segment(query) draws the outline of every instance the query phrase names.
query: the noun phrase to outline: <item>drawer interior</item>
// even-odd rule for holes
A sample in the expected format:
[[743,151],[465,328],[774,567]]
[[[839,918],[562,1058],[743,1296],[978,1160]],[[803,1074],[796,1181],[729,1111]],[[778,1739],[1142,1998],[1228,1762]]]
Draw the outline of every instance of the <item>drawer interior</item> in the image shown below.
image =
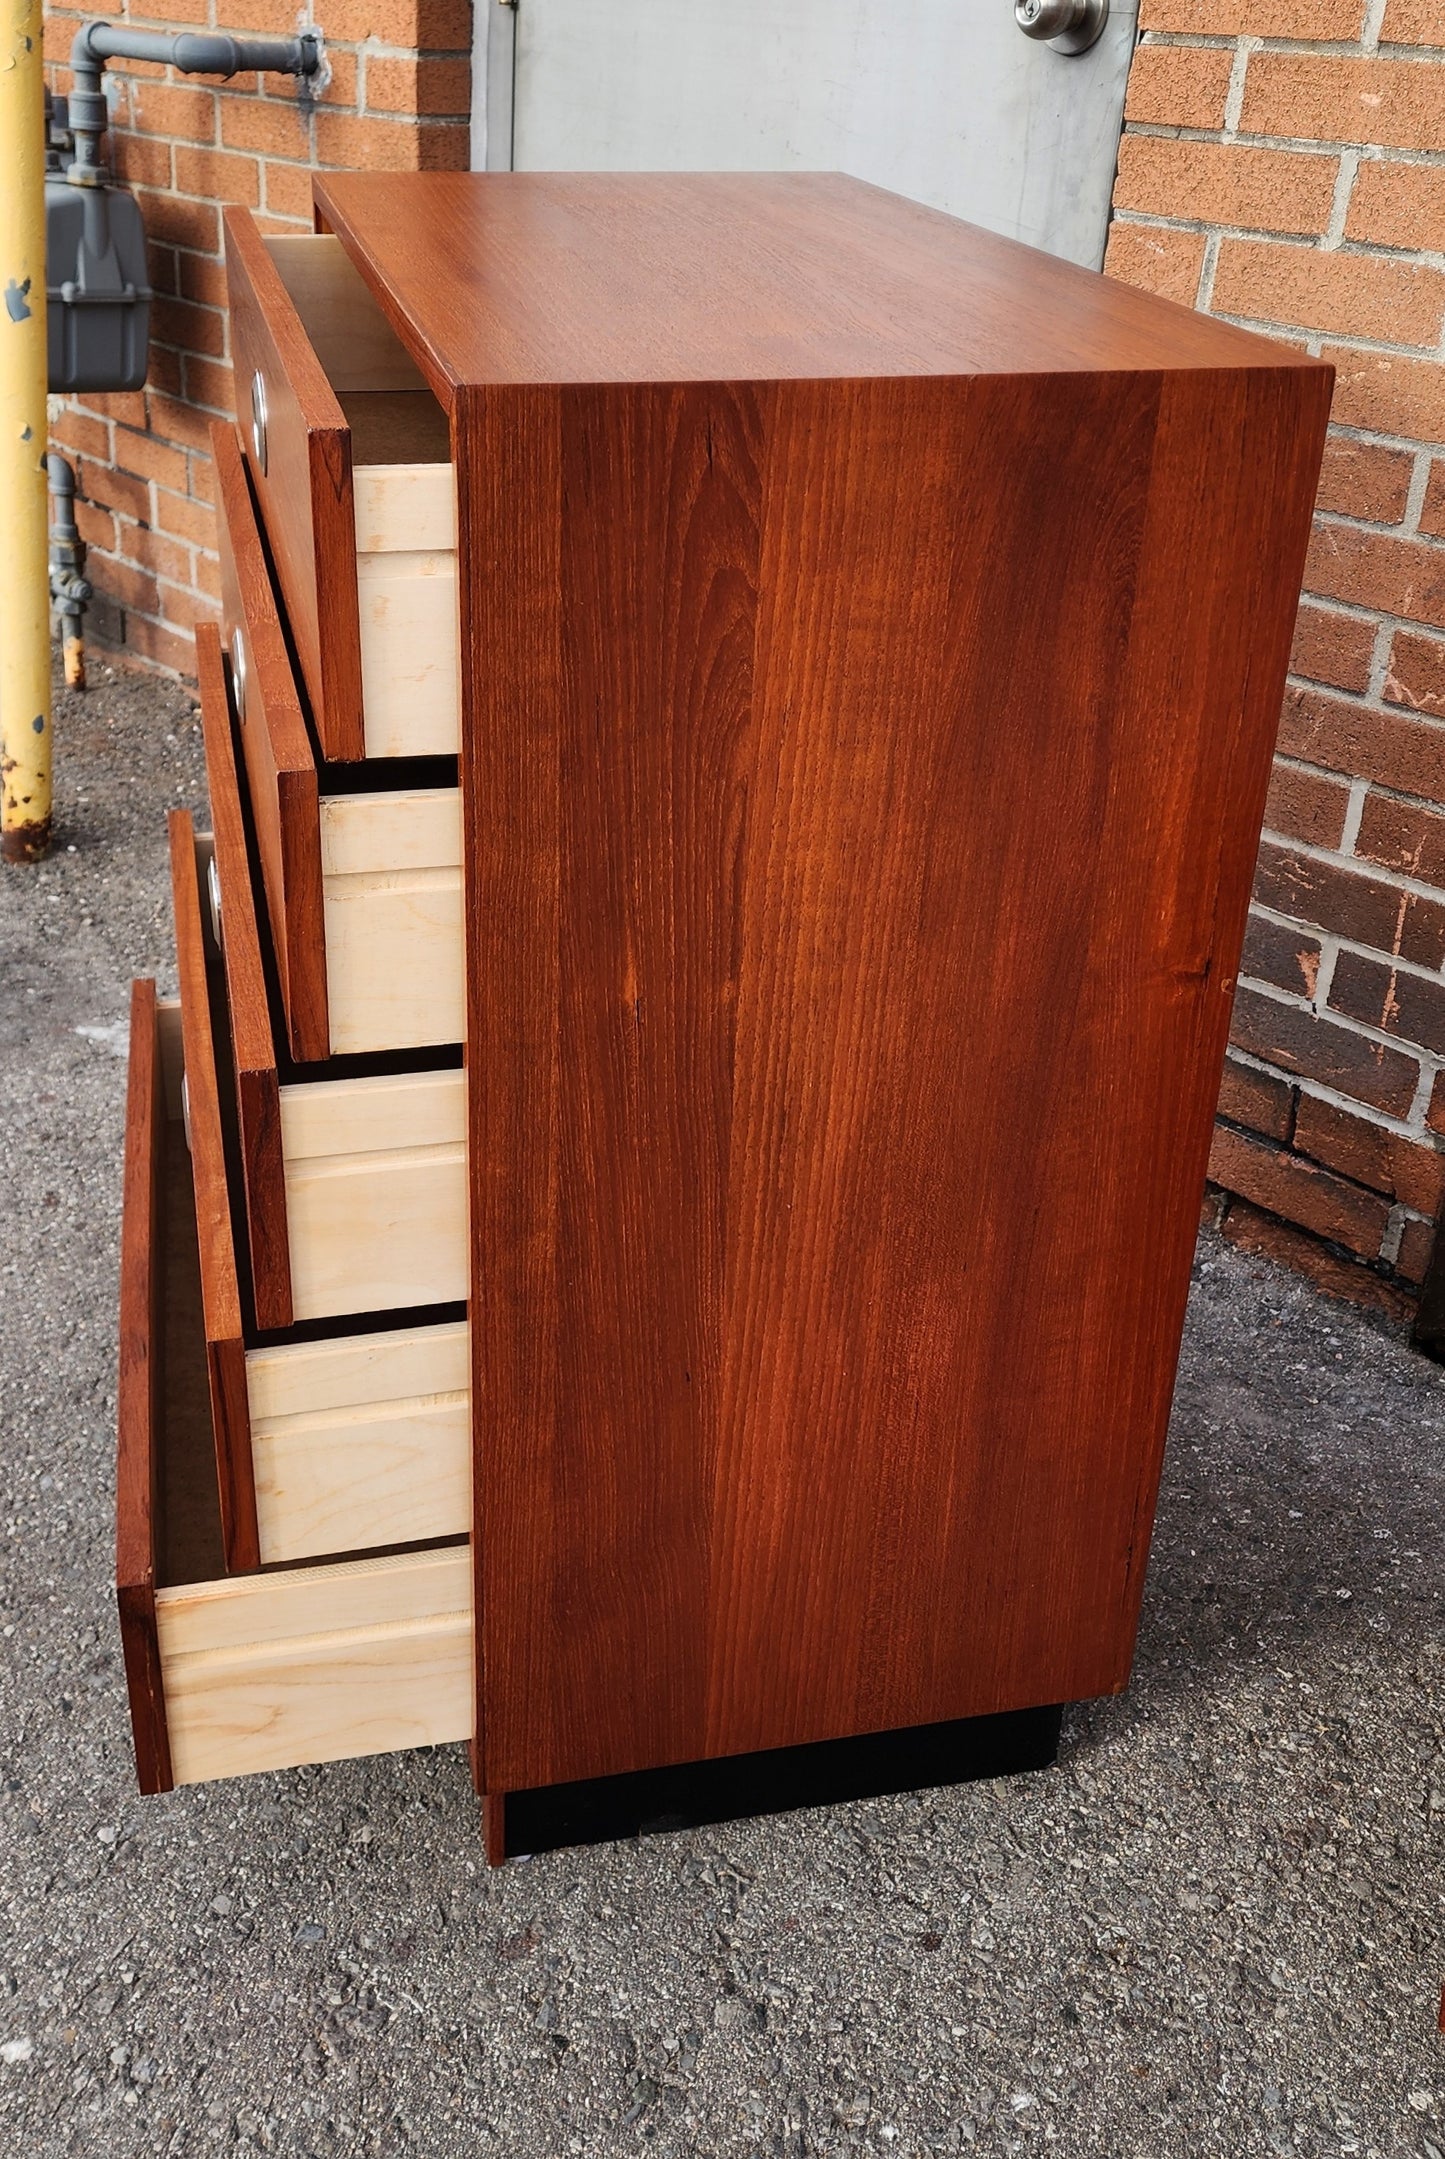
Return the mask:
[[[182,1050],[178,1007],[161,1005],[156,1016],[164,1097],[152,1243],[161,1278],[156,1302],[160,1379],[153,1433],[154,1615],[172,1778],[178,1784],[466,1738],[473,1727],[471,1564],[467,1543],[226,1577],[224,1571],[200,1284],[195,1201],[181,1103]],[[396,1344],[381,1344],[379,1355],[396,1354]]]
[[353,465],[378,465],[450,462],[450,439],[446,416],[341,244],[332,234],[267,236],[264,243],[351,426]]
[[162,1406],[156,1454],[156,1571],[158,1587],[224,1574],[225,1565],[215,1461],[194,1187],[184,1129],[181,1096],[182,1058],[180,1005],[162,1003],[157,1014],[161,1073],[166,1093],[157,1258],[164,1271],[163,1296],[165,1351],[162,1361]]
[[460,705],[456,490],[448,419],[341,244],[333,235],[269,236],[263,241],[347,421],[366,756],[455,755],[458,741]]

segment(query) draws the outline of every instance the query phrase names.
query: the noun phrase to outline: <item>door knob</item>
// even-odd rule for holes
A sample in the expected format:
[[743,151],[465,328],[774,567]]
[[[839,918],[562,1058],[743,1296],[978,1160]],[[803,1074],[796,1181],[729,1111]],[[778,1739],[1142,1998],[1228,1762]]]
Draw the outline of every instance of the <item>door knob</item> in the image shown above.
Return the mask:
[[1074,55],[1088,50],[1101,35],[1108,18],[1108,0],[1015,0],[1015,22],[1027,37],[1046,42],[1061,54]]

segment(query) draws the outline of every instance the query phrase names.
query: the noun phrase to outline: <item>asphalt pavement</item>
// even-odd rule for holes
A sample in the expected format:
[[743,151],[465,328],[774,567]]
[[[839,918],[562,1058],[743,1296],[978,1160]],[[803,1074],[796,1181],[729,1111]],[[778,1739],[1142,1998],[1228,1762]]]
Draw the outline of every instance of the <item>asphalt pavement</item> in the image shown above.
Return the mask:
[[0,2159],[129,2159],[169,2153],[595,2159],[642,2152],[690,2159],[1030,2152],[1143,2159],[1356,2154],[1445,2159],[1445,1622],[1445,1372],[1418,1358],[1386,1317],[1364,1316],[1207,1233],[1201,1240],[1134,1682],[1124,1697],[1070,1712],[1058,1766],[1036,1775],[485,1867],[464,1750],[454,1747],[137,1798],[112,1597],[114,1326],[128,981],[140,972],[173,986],[163,807],[204,804],[200,731],[186,690],[95,666],[95,689],[59,707],[59,844],[45,866],[0,875],[1,1305]]

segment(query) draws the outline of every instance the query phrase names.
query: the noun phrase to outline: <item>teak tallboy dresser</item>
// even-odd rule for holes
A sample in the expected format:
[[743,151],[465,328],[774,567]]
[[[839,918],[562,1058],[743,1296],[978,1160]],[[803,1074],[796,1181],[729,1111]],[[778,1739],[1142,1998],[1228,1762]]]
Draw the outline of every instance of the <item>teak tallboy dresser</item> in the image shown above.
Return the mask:
[[239,426],[217,432],[224,619],[197,639],[214,830],[171,820],[180,1004],[135,986],[125,1195],[119,1445],[119,1596],[138,1761],[144,1788],[470,1737],[492,1858],[572,1836],[1047,1760],[1063,1703],[1122,1688],[1129,1670],[1218,1077],[1330,392],[1326,366],[857,183],[827,176],[319,176],[316,236],[264,237],[243,212],[227,218]]

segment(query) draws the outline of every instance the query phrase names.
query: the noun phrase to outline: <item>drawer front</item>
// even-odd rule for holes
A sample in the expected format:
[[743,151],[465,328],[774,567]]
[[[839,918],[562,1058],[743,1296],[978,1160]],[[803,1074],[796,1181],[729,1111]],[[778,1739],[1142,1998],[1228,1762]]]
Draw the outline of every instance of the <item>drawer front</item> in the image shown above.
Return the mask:
[[255,222],[243,214],[226,216],[226,258],[239,422],[252,452],[252,466],[282,591],[321,741],[328,756],[349,760],[364,755],[360,642],[350,430],[339,402]]
[[285,1078],[275,1059],[253,916],[247,921],[244,886],[221,898],[226,947],[219,952],[202,896],[213,857],[209,841],[197,842],[188,814],[171,813],[171,863],[177,951],[191,1093],[204,1100],[234,1100],[242,1189],[233,1195],[245,1231],[255,1325],[266,1330],[318,1318],[403,1312],[410,1307],[466,1302],[468,1259],[464,1076],[460,1069],[301,1081]]
[[[199,1258],[206,1236],[182,1120],[182,1035],[176,1008],[158,1005],[152,984],[140,983],[133,994],[125,1170],[117,1472],[117,1592],[140,1785],[143,1790],[470,1737],[473,1727],[471,1562],[465,1543],[272,1573],[225,1577]],[[258,1369],[251,1384],[264,1404],[314,1402],[323,1414],[348,1383],[326,1369],[324,1345],[314,1345],[307,1374]],[[418,1344],[377,1343],[377,1359],[414,1383],[427,1375],[456,1376],[457,1329],[430,1354]],[[359,1404],[368,1375],[351,1363],[348,1388]]]
[[455,487],[447,420],[339,242],[331,235],[262,236],[247,212],[226,215],[227,259],[241,432],[319,740],[327,759],[457,754],[460,693]]
[[[221,425],[212,429],[221,589],[221,617],[229,684],[210,634],[196,638],[208,770],[212,791],[238,794],[230,714],[235,709],[258,867],[292,1056],[304,1062],[330,1054],[319,815],[319,776],[292,671],[235,429]],[[230,828],[242,834],[239,809],[224,819],[224,844],[218,847],[219,875],[234,884],[236,871]]]
[[234,744],[239,738],[260,882],[293,1059],[306,1063],[337,1055],[440,1046],[461,1042],[464,1022],[460,800],[457,788],[400,788],[361,794],[327,794],[311,755],[234,436],[216,444],[222,518],[223,627],[230,666],[206,636],[198,636],[198,660],[223,919],[226,893],[251,879]]

